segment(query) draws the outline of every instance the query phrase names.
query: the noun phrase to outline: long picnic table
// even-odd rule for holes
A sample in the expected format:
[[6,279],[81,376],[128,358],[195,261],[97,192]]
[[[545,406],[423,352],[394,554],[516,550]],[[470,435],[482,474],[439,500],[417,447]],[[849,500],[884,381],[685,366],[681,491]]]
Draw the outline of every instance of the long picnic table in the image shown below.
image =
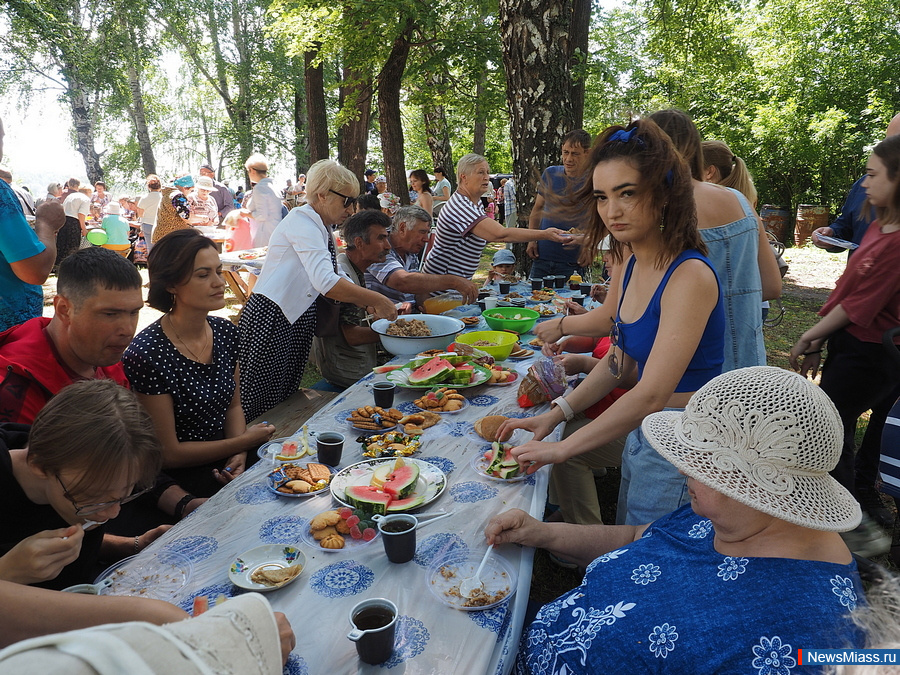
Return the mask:
[[[428,565],[449,552],[480,555],[487,549],[482,530],[493,515],[511,508],[520,508],[541,519],[546,501],[549,468],[543,468],[520,483],[495,480],[478,471],[472,461],[489,445],[474,433],[473,423],[487,415],[527,416],[544,411],[547,405],[523,410],[516,403],[517,384],[528,365],[541,355],[538,349],[524,362],[504,362],[521,376],[512,386],[481,385],[462,390],[469,404],[458,413],[442,415],[441,423],[424,431],[419,452],[413,456],[447,478],[445,487],[432,502],[412,512],[449,511],[453,515],[418,530],[415,559],[402,565],[388,562],[379,537],[366,545],[356,541],[335,553],[307,542],[309,522],[317,513],[341,506],[327,490],[308,498],[281,497],[269,489],[268,476],[275,460],[265,457],[133,559],[123,562],[124,573],[139,573],[179,554],[191,561],[191,579],[181,588],[161,595],[189,611],[196,597],[230,597],[242,591],[229,581],[229,568],[240,555],[265,543],[299,547],[308,559],[299,579],[266,595],[275,610],[285,612],[297,634],[297,643],[286,668],[287,673],[320,673],[381,672],[381,667],[408,675],[431,673],[508,673],[512,667],[522,629],[532,573],[533,549],[511,546],[498,547],[493,554],[506,560],[519,575],[511,600],[489,610],[463,611],[449,607],[428,590]],[[395,602],[400,610],[394,653],[382,666],[367,666],[358,660],[354,643],[347,639],[349,610],[360,600],[382,596]],[[317,434],[335,430],[346,437],[339,471],[364,459],[357,434],[345,419],[358,407],[373,404],[372,384],[387,377],[370,373],[309,418],[306,428]],[[412,402],[423,391],[397,388],[393,406],[406,414],[418,410]],[[477,315],[477,307],[460,307],[459,313]],[[410,357],[396,357],[393,362],[405,363]],[[483,320],[471,330],[487,328]]]

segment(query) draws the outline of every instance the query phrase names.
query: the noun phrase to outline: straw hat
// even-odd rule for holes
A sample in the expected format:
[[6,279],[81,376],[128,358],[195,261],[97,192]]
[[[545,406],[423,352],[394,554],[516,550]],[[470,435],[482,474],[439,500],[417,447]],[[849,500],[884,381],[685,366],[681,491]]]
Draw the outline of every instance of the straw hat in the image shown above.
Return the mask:
[[797,374],[779,368],[760,366],[729,371],[713,379],[694,394],[683,412],[663,411],[647,416],[642,425],[643,434],[655,449],[685,474],[721,493],[759,511],[794,524],[818,530],[842,532],[851,530],[859,524],[861,516],[860,506],[847,490],[828,474],[840,458],[843,439],[843,427],[835,406],[819,387]]
[[216,192],[217,188],[215,187],[213,179],[207,176],[200,176],[195,182],[195,188],[199,190],[206,190],[210,192]]

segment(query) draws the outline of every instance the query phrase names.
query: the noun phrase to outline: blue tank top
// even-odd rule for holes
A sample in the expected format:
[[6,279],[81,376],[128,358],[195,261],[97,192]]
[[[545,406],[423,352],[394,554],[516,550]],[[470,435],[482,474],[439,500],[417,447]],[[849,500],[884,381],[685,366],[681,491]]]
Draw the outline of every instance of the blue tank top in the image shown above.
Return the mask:
[[[716,272],[710,261],[696,250],[690,249],[679,254],[669,266],[654,293],[643,315],[632,323],[622,323],[620,317],[621,306],[629,283],[635,261],[634,256],[628,261],[623,280],[623,288],[616,315],[620,338],[619,345],[623,352],[636,361],[640,379],[657,335],[661,313],[661,297],[674,270],[683,262],[690,259],[699,259]],[[693,392],[721,373],[724,353],[725,319],[721,286],[716,273],[718,295],[717,302],[708,320],[699,344],[684,374],[675,388],[675,393]]]

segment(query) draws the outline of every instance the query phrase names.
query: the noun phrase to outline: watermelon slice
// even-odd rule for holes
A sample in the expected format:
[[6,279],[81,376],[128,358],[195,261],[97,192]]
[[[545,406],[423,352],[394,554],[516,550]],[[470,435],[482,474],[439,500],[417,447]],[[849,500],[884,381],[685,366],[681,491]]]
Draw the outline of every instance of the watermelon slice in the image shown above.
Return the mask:
[[391,473],[387,481],[383,484],[382,489],[394,499],[402,500],[408,497],[413,491],[419,476],[420,471],[418,465],[410,463],[399,467],[395,467]]
[[345,488],[345,497],[354,507],[363,511],[368,514],[380,514],[384,515],[387,511],[387,507],[392,500],[391,495],[384,492],[373,486],[349,486]]
[[404,364],[393,365],[389,365],[385,364],[387,365],[378,366],[372,369],[373,373],[378,374],[383,374],[405,367]]
[[516,477],[519,473],[520,468],[518,463],[511,453],[512,446],[508,444],[502,444],[498,442],[494,442],[489,453],[485,453],[486,456],[490,454],[490,463],[485,472],[500,478],[507,479]]
[[444,381],[448,373],[452,373],[454,370],[453,366],[445,359],[436,356],[411,372],[408,378],[408,382],[413,385],[428,385]]
[[421,505],[425,502],[425,495],[421,494],[399,500],[392,500],[387,509],[388,513],[400,512],[415,508]]

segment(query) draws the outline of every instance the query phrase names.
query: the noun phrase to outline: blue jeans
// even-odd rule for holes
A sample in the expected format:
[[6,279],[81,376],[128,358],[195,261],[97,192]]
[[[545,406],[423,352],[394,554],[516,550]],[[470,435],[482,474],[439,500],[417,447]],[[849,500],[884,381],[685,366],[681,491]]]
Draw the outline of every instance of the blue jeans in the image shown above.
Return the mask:
[[[656,451],[645,438],[640,427],[629,433],[622,457],[621,478],[617,510],[617,524],[641,525],[650,523],[689,502],[685,476],[679,473],[678,469]],[[684,410],[677,408],[666,408],[666,410]]]
[[552,275],[565,275],[570,276],[574,273],[583,274],[584,269],[575,264],[559,261],[551,261],[539,259],[535,259],[532,264],[531,270],[529,274],[530,278],[536,279]]

